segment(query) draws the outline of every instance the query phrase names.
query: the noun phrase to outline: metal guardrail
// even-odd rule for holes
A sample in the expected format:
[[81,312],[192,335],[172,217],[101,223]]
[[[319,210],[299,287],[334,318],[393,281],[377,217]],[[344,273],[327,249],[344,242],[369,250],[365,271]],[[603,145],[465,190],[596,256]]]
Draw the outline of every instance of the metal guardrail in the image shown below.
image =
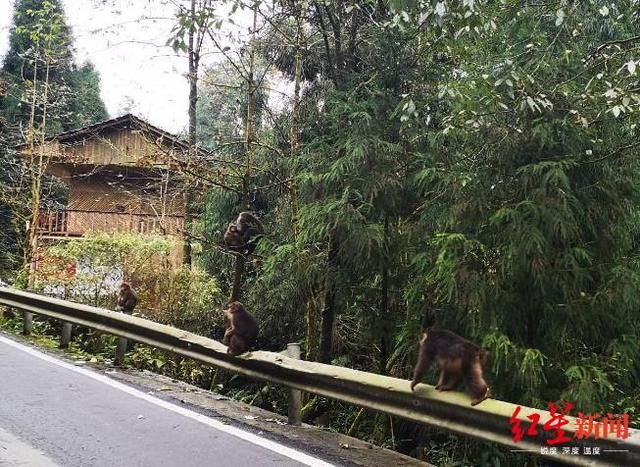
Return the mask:
[[256,351],[237,357],[228,356],[224,345],[212,339],[129,315],[0,286],[0,304],[70,323],[85,326],[130,339],[239,374],[330,398],[462,435],[500,444],[514,450],[522,451],[572,465],[608,466],[615,467],[640,465],[640,430],[629,429],[628,439],[574,439],[577,432],[576,418],[564,417],[569,423],[562,428],[571,439],[570,446],[596,448],[601,452],[598,456],[564,454],[561,446],[556,452],[541,449],[554,434],[540,429],[550,418],[549,412],[523,407],[516,418],[522,421],[524,427],[528,427],[531,420],[527,416],[539,417],[537,435],[526,436],[517,444],[513,441],[510,420],[517,406],[506,402],[489,399],[474,407],[470,407],[470,398],[461,392],[436,392],[432,386],[420,385],[414,394],[409,390],[409,381],[335,366],[299,360],[274,352]]

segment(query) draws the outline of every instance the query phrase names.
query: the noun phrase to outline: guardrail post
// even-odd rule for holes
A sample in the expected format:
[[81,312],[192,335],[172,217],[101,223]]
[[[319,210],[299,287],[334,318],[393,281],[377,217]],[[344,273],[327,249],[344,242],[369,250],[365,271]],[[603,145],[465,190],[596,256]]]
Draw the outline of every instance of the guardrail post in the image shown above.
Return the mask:
[[124,361],[125,353],[127,349],[127,338],[123,337],[118,337],[116,352],[115,361],[114,359],[114,364],[119,366],[123,365]]
[[62,325],[62,330],[60,340],[60,345],[59,343],[60,348],[64,349],[68,348],[71,339],[72,329],[72,324],[67,322],[63,322]]
[[33,325],[33,313],[29,312],[23,312],[23,334],[26,335],[30,335],[32,331]]
[[[289,388],[288,405],[288,422],[290,425],[299,426],[301,425],[302,413],[301,414],[302,406],[302,394],[300,390]],[[300,343],[289,343],[287,346],[287,356],[296,359],[300,359],[301,353],[301,348]]]

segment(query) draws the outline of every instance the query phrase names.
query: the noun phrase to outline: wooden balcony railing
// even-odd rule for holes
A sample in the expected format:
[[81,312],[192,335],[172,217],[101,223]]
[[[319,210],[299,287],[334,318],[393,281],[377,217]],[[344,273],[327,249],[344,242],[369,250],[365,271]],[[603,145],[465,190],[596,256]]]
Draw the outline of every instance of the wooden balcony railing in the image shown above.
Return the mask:
[[91,232],[104,232],[108,233],[123,232],[151,233],[181,236],[184,226],[184,220],[183,216],[168,215],[160,216],[144,214],[130,213],[104,212],[73,210],[43,210],[40,215],[38,223],[38,232],[40,236],[51,237],[78,237]]
[[67,225],[68,215],[68,210],[45,210],[40,212],[40,215],[38,221],[38,232],[42,235],[57,235],[66,236],[68,233]]

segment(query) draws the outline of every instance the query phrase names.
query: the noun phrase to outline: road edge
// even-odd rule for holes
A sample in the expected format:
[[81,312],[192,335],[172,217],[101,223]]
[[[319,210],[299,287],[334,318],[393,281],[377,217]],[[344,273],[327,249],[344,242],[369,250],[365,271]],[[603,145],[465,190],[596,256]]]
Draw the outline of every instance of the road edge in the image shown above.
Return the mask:
[[285,417],[260,408],[229,399],[220,395],[171,378],[144,370],[116,368],[108,365],[73,359],[62,350],[49,348],[38,345],[28,338],[0,330],[1,336],[71,365],[80,366],[177,406],[185,408],[219,421],[313,456],[331,463],[336,463],[344,466],[381,467],[387,466],[414,467],[428,467],[429,464],[397,452],[374,445],[358,439],[310,425],[294,426],[288,425]]

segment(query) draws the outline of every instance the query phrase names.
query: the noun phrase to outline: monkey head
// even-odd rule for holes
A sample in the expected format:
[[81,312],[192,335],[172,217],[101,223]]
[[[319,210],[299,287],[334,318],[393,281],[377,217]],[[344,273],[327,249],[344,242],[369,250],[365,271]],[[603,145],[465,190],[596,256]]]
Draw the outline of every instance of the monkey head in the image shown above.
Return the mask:
[[231,246],[240,246],[242,243],[242,237],[235,223],[228,224],[228,226],[224,234],[224,244]]
[[238,216],[235,223],[237,229],[240,234],[244,233],[244,231],[248,229],[254,218],[252,214],[248,212],[241,212]]
[[229,316],[240,312],[245,311],[245,309],[241,302],[235,301],[234,302],[230,302],[225,308],[223,311],[224,314]]
[[131,288],[130,284],[126,282],[122,282],[119,287],[121,293],[131,290]]
[[251,212],[244,211],[238,214],[236,221],[236,225],[238,229],[239,233],[244,235],[247,231],[251,230],[251,234],[264,233],[264,227],[258,217]]

